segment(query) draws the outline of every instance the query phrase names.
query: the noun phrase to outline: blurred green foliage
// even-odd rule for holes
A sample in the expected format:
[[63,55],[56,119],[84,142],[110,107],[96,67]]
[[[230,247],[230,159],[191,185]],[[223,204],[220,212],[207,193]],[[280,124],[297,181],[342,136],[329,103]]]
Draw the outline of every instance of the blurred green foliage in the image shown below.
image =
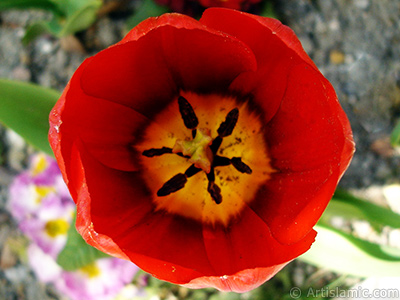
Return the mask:
[[393,147],[400,147],[400,121],[398,121],[397,125],[395,127],[392,132],[391,137],[391,143]]
[[69,229],[67,242],[63,250],[59,254],[57,258],[57,264],[61,266],[64,270],[69,271],[74,271],[79,269],[85,266],[89,265],[95,261],[100,258],[109,257],[108,255],[87,244],[80,234],[77,231],[74,225],[75,223],[75,218]]
[[13,130],[38,149],[45,152],[47,154],[54,155],[49,145],[48,139],[49,123],[48,119],[50,112],[60,95],[57,91],[32,84],[4,79],[0,79],[0,122]]
[[156,17],[168,12],[169,10],[166,6],[162,6],[157,4],[154,0],[143,0],[138,8],[135,12],[126,22],[126,26],[128,30],[132,29],[134,27],[144,20],[150,17]]
[[48,11],[52,14],[52,19],[49,21],[39,21],[28,26],[28,27],[22,40],[25,45],[40,35],[46,33],[50,34],[58,38],[72,34],[85,29],[92,25],[95,22],[98,10],[102,4],[102,0],[0,0],[0,11],[11,9],[40,9]]

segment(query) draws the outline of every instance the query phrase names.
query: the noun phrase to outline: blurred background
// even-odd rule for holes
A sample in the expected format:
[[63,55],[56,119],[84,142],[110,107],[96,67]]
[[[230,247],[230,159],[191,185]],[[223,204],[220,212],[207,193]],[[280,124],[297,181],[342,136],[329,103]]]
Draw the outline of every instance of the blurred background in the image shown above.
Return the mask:
[[[356,152],[349,168],[340,182],[339,189],[400,214],[400,151],[393,141],[393,132],[400,119],[400,0],[276,0],[271,1],[244,1],[241,8],[250,12],[276,18],[292,28],[300,39],[305,50],[334,87],[351,123],[356,144]],[[39,5],[28,5],[29,1],[0,0],[0,78],[29,82],[54,89],[61,92],[76,69],[84,59],[121,40],[128,30],[146,17],[174,10],[196,17],[200,16],[204,6],[196,1],[172,1],[106,0],[78,1],[73,9],[62,11]],[[320,295],[305,293],[311,287],[316,290],[326,287],[346,289],[362,283],[367,288],[400,288],[400,278],[371,279],[372,272],[366,276],[342,273],[331,268],[306,263],[307,259],[298,259],[290,264],[273,279],[254,291],[243,294],[222,293],[209,289],[195,291],[165,283],[149,277],[139,271],[133,276],[129,291],[119,293],[117,299],[321,299],[341,298],[345,300],[345,295]],[[51,284],[43,282],[33,270],[26,253],[29,242],[19,228],[18,222],[10,211],[9,198],[9,187],[17,175],[29,167],[31,156],[37,152],[18,135],[2,125],[0,131],[0,299],[69,299]],[[334,224],[367,241],[400,249],[400,229],[383,226],[377,231],[369,221],[340,218],[333,219]],[[298,287],[303,293],[299,296],[293,295],[293,287]],[[382,299],[400,299],[398,295]]]

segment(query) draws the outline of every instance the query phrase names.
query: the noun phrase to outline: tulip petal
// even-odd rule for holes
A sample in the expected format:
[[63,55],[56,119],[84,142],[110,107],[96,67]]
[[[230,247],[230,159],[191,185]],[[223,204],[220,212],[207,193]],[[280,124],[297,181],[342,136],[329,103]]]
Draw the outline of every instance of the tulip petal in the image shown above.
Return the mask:
[[[124,172],[107,168],[92,158],[82,143],[77,142],[73,147],[71,160],[75,165],[68,177],[79,177],[84,184],[77,186],[77,228],[88,243],[114,256],[131,260],[146,271],[161,279],[180,284],[187,284],[192,287],[200,287],[207,284],[226,291],[243,292],[256,287],[270,278],[289,261],[306,251],[314,240],[315,232],[313,231],[299,243],[289,246],[279,244],[271,235],[267,226],[251,209],[247,208],[241,220],[229,230],[206,228],[193,221],[189,226],[190,221],[160,212],[154,212],[151,202],[144,200],[148,197],[137,172]],[[118,190],[112,188],[112,182],[118,182]]]
[[314,63],[306,53],[297,37],[292,29],[284,25],[278,20],[272,18],[268,18],[239,11],[221,8],[208,8],[204,13],[200,21],[203,24],[231,35],[244,42],[256,54],[257,63],[269,60],[268,51],[274,51],[268,48],[276,47],[282,48],[278,41],[281,41],[287,47],[291,49],[305,62],[311,66],[316,70],[318,70]]
[[[136,154],[132,146],[140,135],[143,129],[150,121],[144,116],[130,108],[107,100],[90,96],[83,92],[80,85],[81,76],[91,59],[88,59],[80,66],[69,83],[56,107],[53,110],[51,124],[51,137],[56,143],[59,136],[62,136],[61,144],[66,146],[70,142],[64,143],[66,139],[73,141],[78,138],[82,140],[86,145],[91,153],[103,163],[111,167],[121,170],[138,170]],[[160,131],[165,131],[160,125]],[[68,102],[65,102],[65,98],[68,98]]]
[[[77,190],[77,228],[88,243],[107,253],[120,257],[128,257],[140,267],[160,278],[178,283],[185,283],[196,277],[213,273],[207,258],[202,240],[202,231],[201,224],[161,212],[156,212],[141,177],[138,172],[124,172],[106,167],[93,158],[80,141],[74,147],[72,164],[76,164],[67,175],[67,177],[80,177],[81,186],[69,187]],[[156,262],[163,262],[160,266]]]
[[189,17],[176,14],[168,14],[157,18],[147,20],[124,39],[124,41],[97,54],[83,72],[81,81],[84,92],[95,97],[107,99],[130,107],[148,117],[153,116],[165,107],[177,94],[179,90],[188,90],[205,93],[226,91],[231,82],[243,71],[256,69],[256,64],[253,54],[241,41],[217,31],[207,28]]
[[[222,274],[227,275],[220,278],[214,278],[214,282],[213,286],[225,291],[230,291],[243,292],[251,289],[263,283],[271,277],[285,265],[294,258],[300,255],[309,249],[315,238],[316,232],[312,230],[306,237],[294,244],[290,245],[285,245],[281,244],[272,236],[267,224],[248,207],[246,207],[237,223],[232,224],[229,228],[219,227],[212,228],[205,226],[203,228],[203,236],[209,260],[217,274]],[[246,277],[255,272],[253,280],[240,282],[241,275]],[[247,272],[237,275],[244,270]],[[204,280],[208,282],[209,278]]]
[[230,89],[243,94],[252,94],[263,111],[265,121],[268,122],[276,112],[279,106],[286,89],[287,83],[287,73],[293,66],[299,63],[306,62],[313,68],[317,69],[315,65],[304,51],[299,41],[292,30],[275,19],[261,17],[233,10],[218,8],[210,8],[205,11],[200,21],[202,23],[213,28],[223,31],[244,42],[253,52],[257,61],[257,71],[251,71],[242,73],[231,85]]
[[256,288],[273,277],[277,273],[286,265],[290,262],[286,262],[284,263],[264,268],[247,269],[228,276],[207,276],[196,278],[188,283],[183,285],[189,288],[193,288],[197,289],[200,288],[213,287],[221,291],[228,292],[233,292],[242,293]]
[[288,86],[280,107],[274,118],[266,125],[266,139],[272,159],[272,165],[277,171],[266,184],[265,188],[259,191],[257,200],[252,204],[252,208],[268,223],[274,236],[283,243],[292,243],[302,238],[315,225],[333,194],[339,180],[350,161],[354,148],[349,124],[342,111],[332,87],[323,76],[308,65],[304,64],[293,67],[288,77]]
[[266,139],[270,147],[270,154],[273,161],[272,165],[278,171],[259,194],[258,199],[251,207],[270,225],[274,236],[282,242],[292,243],[302,238],[317,221],[332,195],[338,181],[347,167],[354,152],[354,145],[348,120],[338,102],[334,91],[329,82],[321,75],[312,61],[304,51],[299,41],[291,29],[283,25],[279,21],[225,9],[207,9],[199,22],[228,33],[245,42],[256,56],[258,67],[257,72],[247,72],[239,76],[230,87],[234,90],[245,91],[254,94],[254,102],[264,110],[264,119],[267,124],[271,120],[266,130]]
[[73,143],[68,154],[69,163],[67,168],[63,171],[63,175],[65,178],[72,196],[77,205],[76,226],[77,231],[80,233],[87,243],[106,253],[118,258],[127,259],[127,257],[123,251],[116,245],[110,237],[97,232],[94,228],[91,214],[92,210],[91,205],[92,203],[85,177],[84,165],[81,156],[81,150],[83,147],[82,143]]
[[289,261],[308,250],[314,240],[316,233],[312,231],[303,239],[297,243],[289,246],[280,243],[273,237],[267,224],[249,207],[246,206],[239,219],[228,228],[221,227],[211,227],[203,226],[203,233],[204,241],[210,262],[217,273],[222,274],[233,274],[239,271],[247,268],[266,267]]

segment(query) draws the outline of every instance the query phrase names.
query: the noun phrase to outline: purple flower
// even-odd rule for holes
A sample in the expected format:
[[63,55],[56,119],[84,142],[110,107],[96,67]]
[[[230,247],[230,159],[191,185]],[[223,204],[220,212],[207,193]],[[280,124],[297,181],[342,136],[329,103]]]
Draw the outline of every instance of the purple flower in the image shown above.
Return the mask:
[[60,277],[63,270],[50,255],[46,254],[40,247],[33,243],[29,245],[27,252],[30,266],[39,280],[45,283],[49,283]]
[[35,217],[37,210],[48,202],[53,202],[55,197],[57,197],[60,203],[63,204],[71,205],[72,201],[66,186],[63,182],[62,176],[55,160],[43,154],[38,154],[32,157],[28,170],[23,172],[16,177],[10,187],[10,210],[14,218],[18,221]]
[[22,220],[20,221],[19,226],[22,232],[41,248],[45,253],[51,255],[55,260],[59,253],[64,247],[66,243],[68,230],[73,219],[74,211],[74,205],[72,201],[67,205],[60,204],[59,198],[53,196],[48,198],[46,202],[36,211],[36,217]]
[[28,256],[31,267],[40,280],[47,283],[53,283],[59,292],[73,300],[106,300],[115,297],[127,284],[131,282],[138,269],[135,265],[128,261],[115,258],[104,258],[96,260],[95,262],[75,271],[65,271],[60,268],[52,257],[44,252],[37,245],[31,244],[28,250]]
[[109,299],[117,295],[125,285],[131,282],[138,269],[135,265],[128,261],[115,258],[104,258],[98,260],[91,264],[74,272],[63,272],[60,278],[55,283],[56,288],[61,292],[74,300],[87,299],[97,299],[95,300]]
[[29,169],[16,177],[10,188],[10,211],[18,223],[20,229],[32,242],[27,251],[30,265],[38,278],[43,282],[54,284],[61,294],[66,296],[73,300],[103,300],[115,297],[127,284],[131,282],[138,269],[135,265],[128,261],[114,258],[105,258],[97,260],[91,264],[72,272],[64,271],[56,262],[57,257],[67,241],[67,233],[73,219],[75,211],[75,205],[70,196],[58,167],[54,160],[43,154],[39,154],[32,157]]
[[55,258],[64,246],[67,238],[67,233],[74,215],[75,206],[62,179],[62,176],[58,167],[54,160],[43,154],[39,154],[32,157],[29,169],[16,177],[10,188],[10,210],[15,219],[18,221],[20,230],[42,249],[45,253],[50,255]]

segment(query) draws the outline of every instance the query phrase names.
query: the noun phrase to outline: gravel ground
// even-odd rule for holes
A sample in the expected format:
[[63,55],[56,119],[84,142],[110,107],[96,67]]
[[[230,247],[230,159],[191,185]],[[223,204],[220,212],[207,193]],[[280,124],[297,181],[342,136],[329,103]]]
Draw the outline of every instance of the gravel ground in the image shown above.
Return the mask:
[[[274,0],[275,12],[283,22],[291,27],[301,39],[304,47],[316,64],[335,87],[341,102],[351,122],[357,147],[357,151],[350,167],[341,182],[340,186],[387,206],[384,190],[385,186],[400,183],[400,154],[390,147],[388,138],[395,123],[400,117],[400,3],[396,0]],[[48,36],[42,36],[25,48],[20,41],[25,26],[34,20],[49,16],[35,11],[11,11],[0,14],[0,77],[32,82],[57,89],[61,91],[84,58],[120,40],[125,33],[124,18],[103,17],[90,29],[74,38],[58,40]],[[21,257],[15,256],[6,244],[6,240],[20,241],[21,237],[6,209],[7,195],[7,187],[13,176],[24,168],[27,156],[32,150],[10,132],[0,127],[0,211],[0,299],[59,299],[51,287],[47,287],[36,281]],[[90,51],[84,51],[79,45],[78,40],[84,41],[83,46]],[[66,51],[71,45],[75,52]]]

